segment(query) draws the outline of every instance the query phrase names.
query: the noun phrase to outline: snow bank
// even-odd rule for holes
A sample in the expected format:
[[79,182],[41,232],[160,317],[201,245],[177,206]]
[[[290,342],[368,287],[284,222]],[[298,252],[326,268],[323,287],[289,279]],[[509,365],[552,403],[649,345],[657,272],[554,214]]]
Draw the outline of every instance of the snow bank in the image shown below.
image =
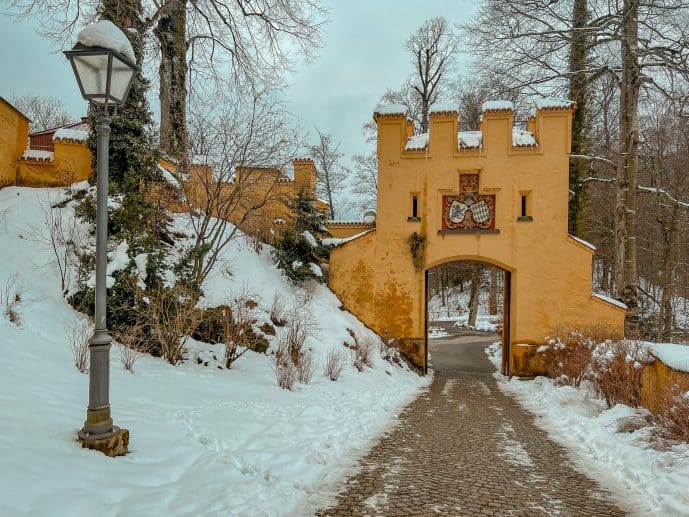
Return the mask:
[[101,20],[97,22],[89,25],[80,31],[77,37],[77,42],[88,47],[101,47],[113,50],[122,54],[134,63],[137,61],[131,44],[124,33],[114,24],[110,21],[106,20]]
[[[609,489],[619,504],[633,515],[689,515],[689,495],[685,489],[689,484],[689,463],[685,459],[689,453],[689,444],[676,445],[664,450],[653,449],[650,445],[651,430],[645,425],[642,411],[619,404],[608,410],[604,401],[594,395],[589,386],[584,383],[579,389],[568,386],[557,386],[549,379],[542,377],[529,381],[507,378],[496,372],[495,376],[501,390],[514,398],[526,409],[536,416],[535,423],[549,434],[550,438],[565,447],[575,468],[597,481],[605,488]],[[500,342],[486,348],[486,353],[497,369],[500,365]]]
[[[134,375],[122,369],[118,344],[111,351],[111,400],[114,422],[131,431],[130,454],[115,460],[79,447],[75,437],[84,420],[88,396],[88,377],[75,370],[64,329],[86,321],[63,300],[59,275],[46,244],[29,236],[38,213],[64,198],[62,189],[33,189],[10,187],[0,190],[0,286],[2,290],[16,274],[21,325],[11,323],[0,306],[0,348],[4,366],[0,374],[0,458],[0,515],[122,516],[127,515],[309,515],[330,496],[376,436],[393,424],[398,413],[430,380],[388,362],[376,353],[374,367],[358,373],[349,360],[340,380],[333,383],[322,375],[320,363],[312,383],[287,391],[277,388],[269,355],[247,352],[230,370],[220,369],[223,348],[192,341],[187,361],[176,368],[157,358],[146,356],[135,362]],[[225,248],[205,287],[207,304],[227,303],[241,291],[250,292],[259,305],[251,311],[259,324],[269,320],[270,304],[277,293],[311,314],[319,331],[307,341],[318,362],[331,348],[347,351],[342,342],[353,342],[347,328],[361,337],[376,337],[349,312],[343,311],[336,296],[320,283],[296,292],[273,263],[268,249],[257,255],[241,237]],[[183,217],[175,215],[174,230],[191,233]],[[134,259],[139,271],[144,272],[146,258],[142,254]],[[119,263],[124,250],[114,245],[111,257]],[[210,365],[197,364],[197,357]]]
[[689,373],[689,346],[670,343],[660,343],[650,346],[650,353],[669,367],[678,371]]

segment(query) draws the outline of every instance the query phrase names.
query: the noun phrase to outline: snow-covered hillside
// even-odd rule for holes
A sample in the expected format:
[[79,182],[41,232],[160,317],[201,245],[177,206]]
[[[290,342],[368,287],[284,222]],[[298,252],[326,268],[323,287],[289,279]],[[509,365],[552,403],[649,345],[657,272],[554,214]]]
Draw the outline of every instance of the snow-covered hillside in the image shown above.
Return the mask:
[[[105,516],[157,515],[278,515],[311,513],[314,507],[321,505],[374,437],[393,423],[396,415],[429,381],[402,367],[389,363],[376,352],[373,366],[359,373],[349,360],[340,380],[333,382],[323,376],[320,365],[312,382],[289,391],[278,388],[269,355],[248,352],[228,370],[218,368],[219,362],[203,366],[195,357],[222,357],[222,347],[190,341],[189,359],[178,367],[148,356],[138,359],[131,374],[121,367],[119,344],[111,350],[111,400],[114,423],[131,431],[130,454],[116,459],[79,447],[75,436],[85,417],[89,378],[75,369],[65,330],[86,319],[63,301],[59,272],[45,243],[35,237],[35,229],[43,225],[44,209],[64,195],[60,189],[3,188],[0,192],[0,310],[0,406],[3,412],[0,421],[0,515]],[[274,265],[267,249],[258,255],[240,238],[226,248],[205,286],[207,305],[222,303],[242,292],[250,292],[258,305],[251,316],[268,322],[270,307],[276,292],[310,312],[319,329],[307,342],[320,362],[331,349],[347,350],[342,343],[352,341],[349,329],[359,337],[379,340],[352,315],[340,309],[339,300],[324,286],[316,285],[297,293]],[[179,217],[174,224],[181,228],[185,222]]]

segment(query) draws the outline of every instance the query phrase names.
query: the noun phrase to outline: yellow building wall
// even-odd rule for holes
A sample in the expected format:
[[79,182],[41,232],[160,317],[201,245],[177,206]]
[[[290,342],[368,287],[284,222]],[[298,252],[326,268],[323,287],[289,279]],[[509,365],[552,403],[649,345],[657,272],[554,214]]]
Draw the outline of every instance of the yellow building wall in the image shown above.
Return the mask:
[[[593,297],[591,291],[592,250],[567,236],[568,154],[570,150],[571,109],[539,110],[531,123],[539,146],[535,148],[517,148],[512,145],[512,111],[485,112],[482,124],[483,140],[481,148],[457,150],[458,113],[431,114],[428,149],[420,151],[404,151],[410,129],[405,116],[377,114],[379,167],[376,230],[333,250],[330,262],[330,286],[349,310],[381,335],[400,339],[406,352],[417,365],[423,366],[425,334],[425,272],[434,266],[454,260],[475,260],[498,266],[511,273],[509,344],[539,344],[559,324],[605,323],[622,331],[625,311],[620,307]],[[459,193],[459,173],[479,173],[480,194],[495,194],[497,233],[442,234],[442,196]],[[410,240],[414,233],[425,238],[425,248],[418,268],[413,262]],[[531,222],[519,221],[522,193],[527,193]],[[417,196],[419,221],[409,220],[413,195]],[[512,374],[529,374],[514,370],[518,365],[511,360]]]
[[[312,160],[294,160],[294,180],[289,180],[280,170],[273,168],[241,167],[237,169],[233,182],[217,182],[213,176],[213,166],[195,165],[190,166],[189,178],[183,187],[193,206],[201,210],[229,220],[247,233],[257,237],[266,242],[272,243],[281,230],[292,222],[292,214],[287,204],[299,191],[304,190],[311,196],[315,198],[316,184],[316,170]],[[169,167],[175,165],[170,163],[160,164]]]
[[21,186],[38,187],[44,187],[65,186],[75,182],[83,181],[89,178],[93,170],[92,163],[92,154],[84,142],[65,140],[55,140],[54,145],[54,152],[52,161],[32,159],[20,159],[17,163],[17,171],[16,184]]
[[22,155],[27,145],[29,125],[29,121],[26,117],[22,115],[3,99],[0,97],[0,187],[15,184],[17,173],[17,158]]

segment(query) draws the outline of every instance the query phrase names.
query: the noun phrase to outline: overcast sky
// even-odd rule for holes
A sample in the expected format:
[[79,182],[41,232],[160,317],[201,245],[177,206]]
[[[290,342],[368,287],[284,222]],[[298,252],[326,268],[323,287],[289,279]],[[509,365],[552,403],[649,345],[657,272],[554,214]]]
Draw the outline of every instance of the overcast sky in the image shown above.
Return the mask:
[[[322,47],[316,60],[308,65],[302,65],[287,79],[291,85],[286,94],[291,112],[298,116],[304,129],[314,133],[314,127],[333,134],[334,138],[342,142],[342,149],[348,156],[368,150],[361,131],[362,124],[370,118],[376,102],[388,86],[395,89],[412,70],[409,58],[404,49],[404,42],[426,19],[442,15],[452,23],[463,21],[473,14],[474,2],[466,0],[331,0],[325,3],[330,7],[329,22],[325,27]],[[0,77],[0,95],[8,98],[14,95],[36,94],[61,98],[70,112],[79,115],[85,113],[86,105],[79,95],[75,80],[66,59],[52,47],[51,43],[36,34],[32,25],[0,14],[0,62],[2,66]],[[151,100],[155,105],[158,92],[152,91]]]

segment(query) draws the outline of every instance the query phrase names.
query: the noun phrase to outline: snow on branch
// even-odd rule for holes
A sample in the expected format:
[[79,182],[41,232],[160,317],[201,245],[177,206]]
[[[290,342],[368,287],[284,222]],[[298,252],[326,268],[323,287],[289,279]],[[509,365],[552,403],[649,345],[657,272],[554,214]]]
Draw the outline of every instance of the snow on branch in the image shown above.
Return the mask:
[[616,168],[617,164],[613,161],[609,159],[597,156],[593,156],[578,154],[571,154],[569,158],[579,159],[589,161],[599,161],[607,164],[611,166]]
[[677,199],[664,190],[659,188],[652,187],[638,186],[638,191],[646,193],[654,193],[662,196],[672,203],[681,207],[689,209],[689,202]]

